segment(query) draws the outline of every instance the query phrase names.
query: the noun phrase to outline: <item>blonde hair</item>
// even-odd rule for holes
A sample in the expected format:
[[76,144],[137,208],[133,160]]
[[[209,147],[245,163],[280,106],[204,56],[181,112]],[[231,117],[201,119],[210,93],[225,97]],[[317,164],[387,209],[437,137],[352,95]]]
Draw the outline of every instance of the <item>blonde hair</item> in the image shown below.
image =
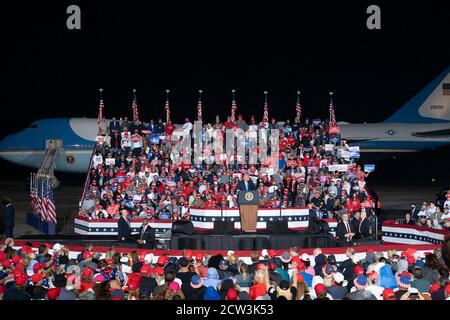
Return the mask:
[[327,287],[328,287],[332,286],[333,282],[333,277],[331,276],[327,276],[329,277],[324,277],[324,279],[322,280],[324,280],[323,284]]

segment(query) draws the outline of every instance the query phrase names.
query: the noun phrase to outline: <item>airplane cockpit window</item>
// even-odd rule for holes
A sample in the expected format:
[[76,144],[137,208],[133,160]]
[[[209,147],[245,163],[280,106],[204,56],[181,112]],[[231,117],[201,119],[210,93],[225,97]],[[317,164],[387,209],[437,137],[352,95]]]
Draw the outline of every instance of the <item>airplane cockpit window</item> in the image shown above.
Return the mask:
[[29,128],[37,128],[37,124],[35,123],[31,123],[33,124],[30,124]]

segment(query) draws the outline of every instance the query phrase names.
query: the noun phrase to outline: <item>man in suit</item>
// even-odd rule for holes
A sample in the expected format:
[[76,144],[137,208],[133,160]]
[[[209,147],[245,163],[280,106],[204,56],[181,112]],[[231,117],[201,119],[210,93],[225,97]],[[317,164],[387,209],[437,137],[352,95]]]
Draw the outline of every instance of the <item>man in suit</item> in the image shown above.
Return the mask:
[[109,124],[109,128],[110,136],[112,137],[114,136],[114,132],[117,131],[119,134],[120,137],[121,130],[120,123],[114,116]]
[[370,237],[370,222],[368,218],[365,210],[362,210],[360,214],[360,222],[359,224],[358,231],[357,231],[361,239],[363,239],[369,237]]
[[153,249],[154,247],[155,236],[155,232],[153,228],[149,225],[149,220],[146,216],[143,220],[143,224],[141,226],[139,230],[138,238],[137,240],[138,248]]
[[124,242],[128,240],[130,240],[129,239],[131,235],[131,227],[130,222],[128,218],[129,213],[127,209],[122,209],[121,211],[121,215],[118,220],[118,241]]
[[359,239],[360,238],[359,229],[361,221],[360,219],[361,213],[360,211],[356,211],[353,216],[350,222],[350,223],[355,231],[355,235],[354,237],[355,239]]
[[343,213],[341,216],[341,221],[338,223],[336,231],[336,235],[338,239],[338,242],[339,246],[348,246],[352,245],[352,241],[354,236],[355,236],[355,232],[353,227],[351,223],[349,221],[349,217],[347,213]]
[[419,211],[420,210],[416,208],[416,204],[414,203],[412,203],[411,206],[411,211],[410,211],[412,219],[417,220]]
[[256,190],[256,187],[252,180],[250,178],[248,173],[244,174],[243,178],[238,184],[237,189],[246,192]]

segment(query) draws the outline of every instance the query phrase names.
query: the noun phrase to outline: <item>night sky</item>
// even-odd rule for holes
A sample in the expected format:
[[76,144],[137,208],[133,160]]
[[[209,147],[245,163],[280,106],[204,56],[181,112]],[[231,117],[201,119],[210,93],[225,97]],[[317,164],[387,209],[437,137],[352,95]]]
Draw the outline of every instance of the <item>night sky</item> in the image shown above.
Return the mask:
[[[97,117],[97,89],[103,87],[106,117],[131,115],[131,89],[137,88],[140,113],[146,119],[163,116],[165,89],[171,89],[172,120],[179,123],[186,115],[194,119],[198,88],[204,90],[204,118],[212,121],[215,114],[228,115],[230,108],[230,89],[237,89],[238,112],[248,116],[252,114],[262,118],[263,90],[269,90],[269,115],[282,120],[293,116],[297,89],[302,91],[302,106],[306,116],[327,116],[329,90],[335,91],[335,107],[338,121],[375,122],[384,120],[450,64],[450,1],[428,1],[421,3],[405,1],[389,1],[397,4],[380,4],[382,30],[366,29],[366,9],[372,2],[335,1],[329,4],[319,0],[317,4],[281,5],[255,4],[244,6],[229,1],[217,2],[214,7],[209,5],[164,1],[164,5],[143,5],[151,1],[122,1],[118,4],[96,1],[60,1],[54,3],[40,2],[18,3],[1,11],[1,33],[7,58],[1,60],[2,70],[1,108],[4,119],[0,128],[0,137],[25,127],[34,120],[55,117]],[[66,25],[66,7],[77,3],[81,8],[81,30],[67,30]]]

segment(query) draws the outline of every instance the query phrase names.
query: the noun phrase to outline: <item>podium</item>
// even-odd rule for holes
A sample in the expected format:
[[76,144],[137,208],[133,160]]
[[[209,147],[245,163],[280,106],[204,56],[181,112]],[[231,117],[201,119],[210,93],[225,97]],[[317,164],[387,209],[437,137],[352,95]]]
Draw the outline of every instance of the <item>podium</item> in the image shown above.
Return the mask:
[[259,191],[240,191],[238,197],[238,202],[240,210],[241,230],[245,232],[256,232],[257,218],[259,202]]

